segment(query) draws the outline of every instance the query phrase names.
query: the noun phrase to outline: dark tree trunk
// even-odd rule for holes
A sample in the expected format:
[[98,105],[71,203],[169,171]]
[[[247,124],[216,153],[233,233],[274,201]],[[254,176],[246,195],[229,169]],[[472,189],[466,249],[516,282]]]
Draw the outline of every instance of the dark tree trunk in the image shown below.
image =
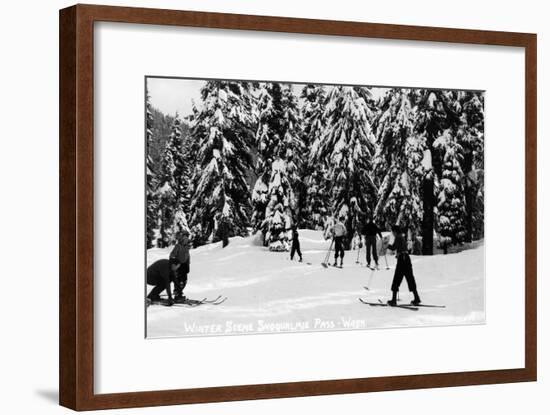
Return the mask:
[[422,255],[433,255],[433,241],[434,219],[434,183],[433,178],[425,178],[423,182],[423,209],[424,211],[422,225]]

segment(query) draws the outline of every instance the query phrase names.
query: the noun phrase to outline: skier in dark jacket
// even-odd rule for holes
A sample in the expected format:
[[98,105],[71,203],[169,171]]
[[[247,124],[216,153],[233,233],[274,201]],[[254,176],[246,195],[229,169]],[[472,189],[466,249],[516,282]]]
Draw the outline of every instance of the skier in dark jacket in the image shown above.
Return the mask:
[[155,262],[147,268],[147,285],[153,285],[154,287],[150,292],[147,297],[150,301],[161,301],[160,294],[165,289],[168,295],[168,300],[167,305],[171,306],[174,302],[172,297],[171,284],[175,279],[175,273],[180,265],[172,263],[167,259],[162,259]]
[[186,230],[182,230],[178,236],[178,240],[170,255],[170,263],[178,266],[176,273],[175,271],[174,292],[176,301],[184,299],[183,292],[187,284],[188,278],[188,274],[190,270],[190,253],[189,232]]
[[299,234],[296,225],[292,225],[292,244],[291,248],[290,259],[293,260],[295,253],[297,253],[299,257],[299,262],[302,262],[303,258],[302,259],[302,254],[300,249]]
[[413,273],[412,265],[407,247],[407,243],[403,231],[396,225],[392,227],[392,232],[394,236],[394,243],[388,246],[389,249],[396,252],[397,262],[392,284],[391,288],[392,294],[392,299],[387,303],[391,306],[397,305],[397,294],[401,283],[404,277],[406,279],[409,291],[413,293],[414,298],[411,304],[416,305],[421,303],[417,290],[416,282]]
[[383,238],[381,232],[370,216],[369,216],[363,229],[363,233],[365,237],[366,255],[367,265],[370,269],[371,265],[371,250],[375,264],[377,270],[378,268],[378,261],[377,242],[376,237],[379,236],[382,241]]

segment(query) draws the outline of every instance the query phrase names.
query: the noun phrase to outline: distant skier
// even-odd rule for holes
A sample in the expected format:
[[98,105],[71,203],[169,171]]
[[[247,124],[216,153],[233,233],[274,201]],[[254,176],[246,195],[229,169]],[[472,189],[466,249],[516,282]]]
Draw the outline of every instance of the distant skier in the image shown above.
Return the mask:
[[165,289],[168,295],[168,301],[166,305],[171,306],[175,303],[172,297],[171,283],[175,281],[175,274],[179,268],[179,264],[173,263],[168,259],[162,259],[155,262],[147,268],[147,285],[153,285],[154,287],[150,292],[147,297],[150,301],[161,301],[160,294]]
[[334,242],[335,249],[334,262],[333,266],[337,266],[338,255],[340,257],[340,267],[344,266],[343,265],[344,249],[344,239],[347,233],[347,229],[340,219],[338,219],[332,228],[332,234]]
[[413,293],[414,298],[411,304],[416,305],[420,304],[421,300],[418,294],[416,283],[413,273],[412,265],[407,247],[407,242],[403,232],[399,226],[395,225],[392,227],[392,231],[394,238],[394,243],[388,246],[389,249],[396,252],[397,262],[392,284],[391,286],[392,298],[388,303],[391,307],[397,305],[397,294],[401,283],[404,277],[406,279],[409,291]]
[[175,273],[174,290],[175,299],[176,301],[184,299],[183,292],[187,284],[188,276],[190,269],[190,253],[189,232],[185,229],[179,232],[177,243],[170,254],[170,264],[179,266],[178,267]]
[[367,267],[371,268],[371,250],[372,252],[372,256],[374,260],[376,269],[378,269],[378,260],[377,243],[376,236],[378,235],[383,242],[383,237],[380,230],[373,220],[372,217],[368,216],[365,225],[363,229],[363,234],[365,235],[366,257],[367,263]]
[[295,253],[297,253],[299,257],[299,262],[302,262],[303,259],[302,254],[300,249],[299,234],[296,225],[292,225],[292,244],[291,248],[290,259],[293,260]]

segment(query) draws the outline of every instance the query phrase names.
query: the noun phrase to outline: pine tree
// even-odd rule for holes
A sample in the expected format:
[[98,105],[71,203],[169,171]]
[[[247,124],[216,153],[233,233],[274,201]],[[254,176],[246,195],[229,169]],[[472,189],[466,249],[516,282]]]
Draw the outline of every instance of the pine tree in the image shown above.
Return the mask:
[[484,96],[482,92],[476,91],[458,91],[456,96],[457,108],[460,112],[460,125],[457,132],[458,141],[464,151],[462,169],[465,175],[464,189],[466,206],[466,234],[465,241],[469,242],[483,237],[484,225],[484,188],[483,184],[484,162]]
[[371,126],[371,111],[362,95],[366,92],[356,87],[336,86],[329,92],[325,113],[325,118],[327,123],[324,134],[313,143],[311,150],[312,157],[315,162],[327,164],[328,174],[331,179],[330,195],[332,200],[332,210],[334,215],[344,219],[350,236],[359,228],[362,216],[371,212],[374,207],[377,188],[372,176],[372,162],[374,154],[374,137]]
[[184,229],[188,229],[187,218],[187,214],[189,207],[189,197],[191,165],[188,143],[188,139],[184,139],[181,129],[181,119],[176,112],[169,139],[167,140],[161,163],[161,169],[158,194],[160,203],[160,238],[159,245],[164,247],[172,245],[176,242],[178,232]]
[[435,151],[433,145],[435,141],[446,129],[451,128],[459,124],[459,117],[453,108],[452,102],[448,97],[449,91],[439,90],[418,89],[414,91],[414,100],[417,107],[417,113],[415,129],[417,134],[425,137],[426,141],[427,157],[432,165],[427,167],[422,186],[423,213],[422,224],[422,255],[433,255],[433,235],[435,227],[436,191],[435,185],[438,178],[441,177],[442,167],[442,161],[439,155],[439,152]]
[[151,153],[153,138],[153,116],[151,111],[151,107],[148,94],[146,94],[146,147],[147,151],[146,160],[146,204],[147,202],[146,235],[147,240],[146,243],[148,249],[154,246],[156,242],[155,239],[157,224],[158,200],[156,192],[156,185],[157,185],[153,160]]
[[175,215],[174,207],[176,204],[176,198],[174,174],[175,168],[171,149],[166,148],[161,159],[161,167],[159,175],[159,184],[157,192],[159,206],[158,217],[159,237],[157,242],[157,246],[162,247],[166,247],[170,245],[173,240],[172,227],[173,219]]
[[416,234],[423,216],[421,194],[421,188],[424,172],[423,160],[425,147],[425,138],[415,132],[416,111],[411,102],[411,90],[395,88],[388,91],[381,105],[382,111],[376,123],[377,141],[378,150],[375,161],[375,170],[382,179],[378,194],[378,202],[375,209],[375,216],[377,221],[387,226],[396,224],[410,230]]
[[191,133],[193,140],[198,142],[197,164],[193,178],[193,195],[191,205],[191,226],[196,236],[195,245],[213,241],[222,240],[225,247],[228,242],[228,238],[234,236],[246,236],[248,232],[250,210],[249,189],[247,176],[252,166],[251,153],[251,143],[253,142],[255,122],[252,105],[251,84],[244,82],[218,81],[208,81],[201,91],[202,107],[194,120]]
[[294,197],[294,193],[290,181],[287,163],[282,158],[278,158],[272,163],[271,170],[271,175],[268,188],[268,200],[264,222],[262,224],[262,229],[266,229],[265,242],[271,250],[278,251],[286,251],[289,247],[288,231],[291,225],[291,209],[290,202]]
[[[328,184],[327,177],[327,168],[324,160],[317,160],[307,157],[303,169],[305,197],[304,196],[299,199],[301,215],[300,222],[306,227],[312,229],[323,229],[324,224],[324,220],[328,213],[328,209],[329,201],[327,191]],[[320,140],[324,132],[325,126],[324,115],[325,109],[326,93],[323,86],[309,84],[303,87],[301,97],[304,102],[302,110],[303,122],[303,138],[302,140],[307,149],[317,140]]]
[[[268,83],[262,85],[258,100],[258,125],[256,136],[258,155],[256,166],[257,179],[253,189],[252,200],[254,206],[253,221],[255,229],[263,230],[265,244],[269,243],[269,237],[265,239],[267,233],[273,236],[273,229],[269,229],[269,224],[274,223],[270,216],[277,213],[269,206],[272,202],[271,185],[273,178],[283,174],[290,185],[284,189],[288,192],[284,197],[287,204],[282,214],[285,222],[292,222],[292,218],[297,217],[298,199],[294,190],[303,186],[301,176],[301,154],[304,148],[302,141],[300,126],[300,117],[297,100],[293,93],[290,85],[282,85],[278,83]],[[280,167],[284,164],[284,168]]]
[[463,160],[463,149],[456,136],[451,129],[446,129],[440,137],[435,140],[433,144],[434,149],[439,152],[442,160],[442,171],[437,188],[437,221],[441,245],[446,251],[448,246],[452,244],[462,243],[466,238],[465,220],[466,214],[465,210],[464,183],[465,178],[461,167]]

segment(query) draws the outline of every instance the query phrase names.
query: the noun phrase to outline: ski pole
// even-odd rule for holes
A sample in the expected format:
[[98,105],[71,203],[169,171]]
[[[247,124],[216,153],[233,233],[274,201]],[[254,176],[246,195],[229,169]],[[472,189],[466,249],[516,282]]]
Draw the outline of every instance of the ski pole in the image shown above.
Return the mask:
[[328,263],[330,255],[330,251],[331,252],[334,241],[334,239],[332,240],[326,255],[325,259],[323,263],[326,265]]
[[386,265],[386,269],[389,269],[390,268],[388,264],[387,257],[386,251],[385,253],[384,251],[384,256]]

